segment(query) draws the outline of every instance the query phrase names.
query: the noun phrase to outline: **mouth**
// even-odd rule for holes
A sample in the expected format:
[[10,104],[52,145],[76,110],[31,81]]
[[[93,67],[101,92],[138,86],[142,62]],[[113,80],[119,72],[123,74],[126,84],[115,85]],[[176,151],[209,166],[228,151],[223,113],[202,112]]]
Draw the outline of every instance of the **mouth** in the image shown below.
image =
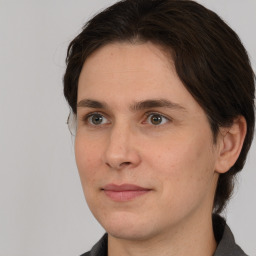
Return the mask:
[[146,188],[131,184],[121,184],[123,185],[108,184],[102,189],[107,197],[108,197],[114,201],[119,202],[124,202],[129,201],[146,194],[147,193],[151,191],[151,189]]

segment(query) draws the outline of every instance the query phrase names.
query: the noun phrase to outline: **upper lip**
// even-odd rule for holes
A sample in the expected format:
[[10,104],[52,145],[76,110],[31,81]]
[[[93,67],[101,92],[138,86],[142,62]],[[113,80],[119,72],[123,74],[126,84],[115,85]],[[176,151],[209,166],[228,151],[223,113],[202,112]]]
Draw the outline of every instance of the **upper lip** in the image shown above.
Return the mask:
[[123,184],[119,185],[113,184],[109,184],[105,186],[104,185],[103,190],[112,191],[117,191],[115,192],[124,191],[143,191],[150,190],[150,189],[142,187],[132,184]]

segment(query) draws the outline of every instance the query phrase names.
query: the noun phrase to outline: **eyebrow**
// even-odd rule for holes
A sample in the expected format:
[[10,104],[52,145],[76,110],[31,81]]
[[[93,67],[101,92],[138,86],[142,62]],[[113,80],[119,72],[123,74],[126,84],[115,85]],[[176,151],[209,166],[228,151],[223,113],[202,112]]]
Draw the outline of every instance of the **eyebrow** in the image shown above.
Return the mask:
[[140,101],[135,103],[134,105],[130,106],[131,111],[138,111],[153,108],[165,108],[176,109],[186,111],[186,109],[182,106],[176,103],[174,103],[168,100],[164,99],[149,99],[151,100]]
[[82,100],[77,103],[77,107],[92,108],[106,109],[107,108],[107,104],[106,104],[102,102],[97,101],[89,99],[84,99]]
[[[166,99],[148,99],[150,100],[145,100],[137,102],[136,102],[129,107],[131,111],[135,112],[152,108],[165,108],[176,109],[184,111],[186,111],[186,109],[182,106],[176,103],[174,103]],[[108,109],[108,105],[105,103],[90,99],[83,99],[77,103],[77,107],[89,108],[102,109]]]

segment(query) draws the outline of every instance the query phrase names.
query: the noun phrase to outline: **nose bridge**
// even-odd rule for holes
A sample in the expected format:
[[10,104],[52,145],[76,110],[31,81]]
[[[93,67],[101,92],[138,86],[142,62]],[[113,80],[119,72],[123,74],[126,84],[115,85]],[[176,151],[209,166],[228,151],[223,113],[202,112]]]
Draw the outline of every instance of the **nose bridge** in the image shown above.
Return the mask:
[[110,130],[107,146],[105,150],[105,155],[104,160],[107,165],[113,168],[118,169],[122,168],[123,166],[132,165],[137,165],[139,161],[139,157],[138,153],[135,148],[135,146],[133,142],[135,134],[129,122],[122,120],[115,122]]
[[131,129],[130,125],[125,122],[116,122],[113,126],[110,132],[108,143],[107,154],[111,157],[117,157],[115,158],[121,157],[119,158],[125,157],[130,149],[129,148],[129,144],[131,137]]
[[128,143],[130,139],[131,135],[131,128],[129,124],[125,122],[119,122],[115,124],[111,130],[109,138],[109,147],[115,149],[115,147],[119,147],[119,150],[127,150]]

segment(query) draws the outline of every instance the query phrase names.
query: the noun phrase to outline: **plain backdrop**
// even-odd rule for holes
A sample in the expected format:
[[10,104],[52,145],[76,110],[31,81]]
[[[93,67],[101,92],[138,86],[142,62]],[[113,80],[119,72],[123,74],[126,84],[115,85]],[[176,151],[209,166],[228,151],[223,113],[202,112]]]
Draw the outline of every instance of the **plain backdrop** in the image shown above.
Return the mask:
[[[64,256],[79,255],[88,250],[100,238],[104,231],[94,219],[86,206],[74,158],[73,142],[66,125],[69,109],[62,92],[62,79],[65,67],[65,57],[68,44],[71,40],[80,30],[83,24],[96,12],[117,1],[103,0],[78,0],[74,1],[66,0],[0,0],[0,256]],[[256,218],[256,144],[254,140],[246,165],[238,180],[238,186],[225,214],[238,242],[248,255],[256,256]],[[254,70],[256,66],[256,0],[201,0],[198,1],[216,12],[227,21],[238,34],[249,52]]]

